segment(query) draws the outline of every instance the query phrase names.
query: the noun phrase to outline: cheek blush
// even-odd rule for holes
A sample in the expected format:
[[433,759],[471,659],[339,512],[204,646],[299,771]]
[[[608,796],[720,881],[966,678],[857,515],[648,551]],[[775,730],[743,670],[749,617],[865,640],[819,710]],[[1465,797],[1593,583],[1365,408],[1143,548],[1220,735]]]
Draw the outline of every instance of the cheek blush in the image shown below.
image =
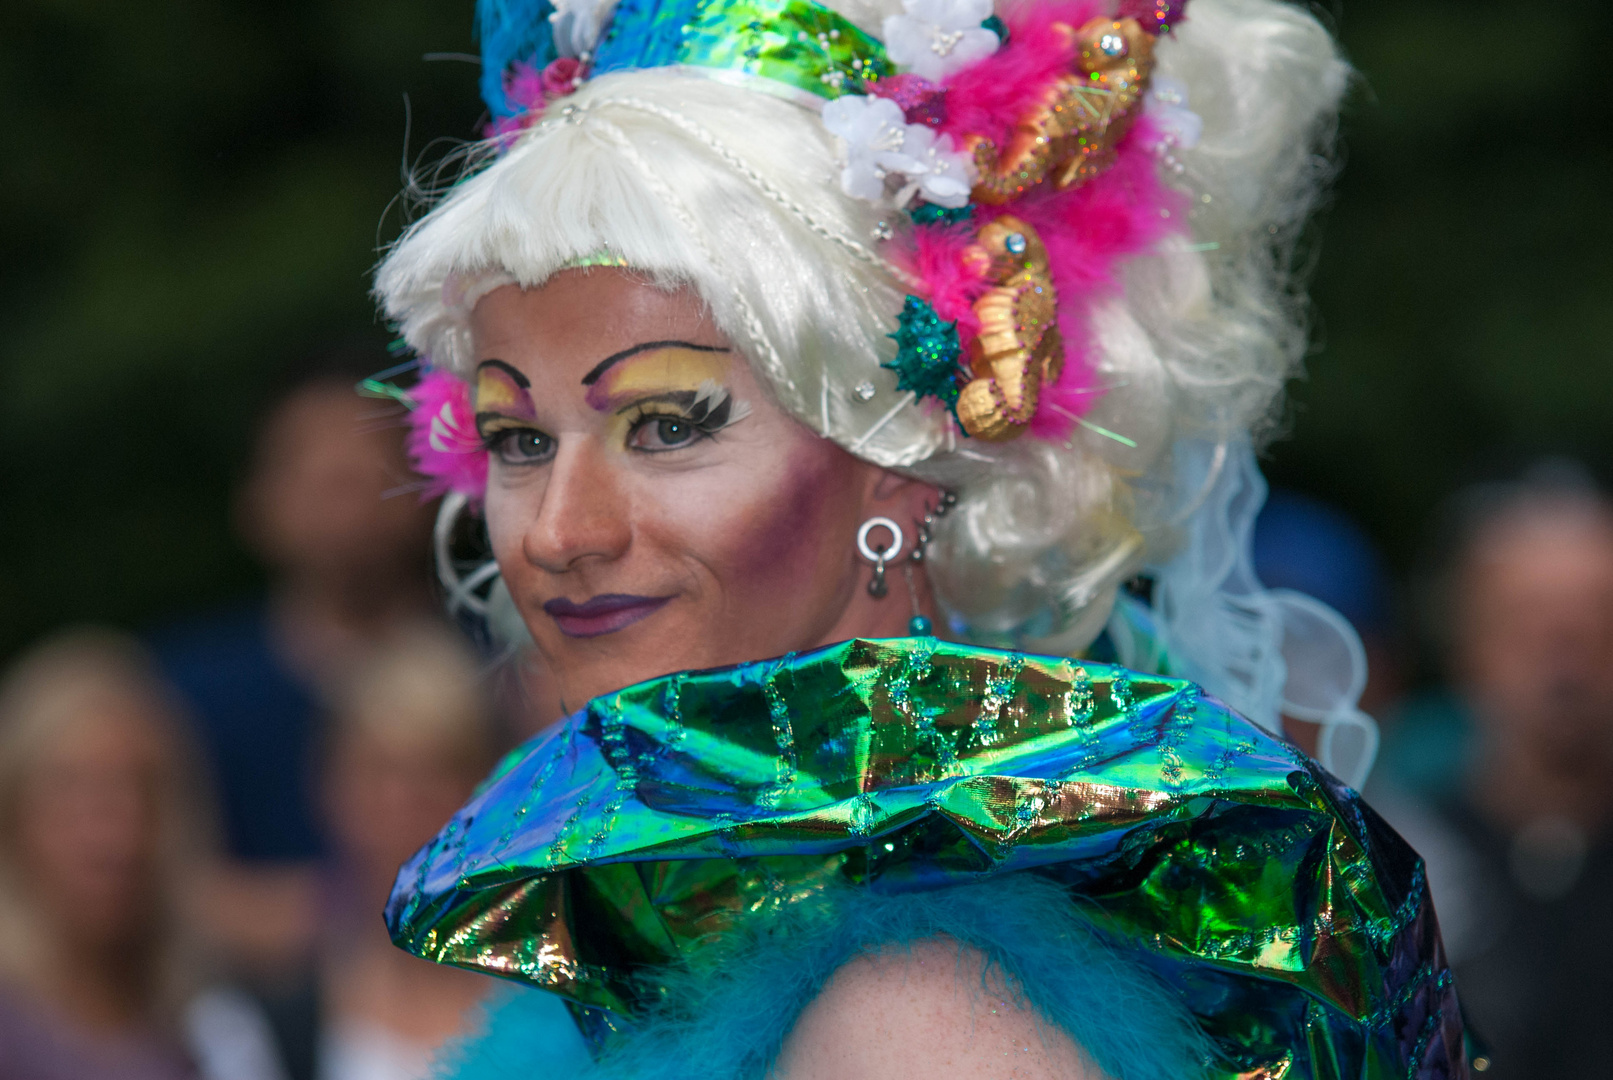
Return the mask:
[[752,494],[753,511],[733,532],[744,537],[743,550],[738,559],[746,576],[776,580],[789,577],[793,584],[805,585],[817,567],[825,551],[850,550],[855,527],[842,538],[832,509],[854,480],[830,455],[820,455],[818,447],[809,447],[808,452],[793,455],[774,484]]

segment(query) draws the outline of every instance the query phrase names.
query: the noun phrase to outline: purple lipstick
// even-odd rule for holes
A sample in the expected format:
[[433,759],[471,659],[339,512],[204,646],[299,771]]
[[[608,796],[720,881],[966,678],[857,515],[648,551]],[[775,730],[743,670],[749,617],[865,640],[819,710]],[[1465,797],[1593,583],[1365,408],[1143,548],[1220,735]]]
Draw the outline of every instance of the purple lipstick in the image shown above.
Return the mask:
[[649,616],[669,601],[672,597],[647,597],[625,594],[602,594],[579,604],[561,597],[544,603],[542,609],[554,619],[561,632],[571,637],[594,637],[618,631]]

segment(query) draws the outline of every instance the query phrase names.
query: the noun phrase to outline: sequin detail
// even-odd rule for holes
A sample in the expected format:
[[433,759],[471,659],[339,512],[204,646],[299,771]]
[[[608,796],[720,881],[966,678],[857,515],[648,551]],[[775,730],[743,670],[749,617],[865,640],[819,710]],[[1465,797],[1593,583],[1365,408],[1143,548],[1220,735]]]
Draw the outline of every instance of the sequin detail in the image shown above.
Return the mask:
[[961,370],[959,366],[961,351],[955,323],[942,320],[929,303],[921,298],[909,296],[905,300],[897,332],[892,335],[898,346],[897,357],[881,366],[897,373],[899,390],[912,392],[920,398],[933,397],[951,409],[956,403],[960,392]]

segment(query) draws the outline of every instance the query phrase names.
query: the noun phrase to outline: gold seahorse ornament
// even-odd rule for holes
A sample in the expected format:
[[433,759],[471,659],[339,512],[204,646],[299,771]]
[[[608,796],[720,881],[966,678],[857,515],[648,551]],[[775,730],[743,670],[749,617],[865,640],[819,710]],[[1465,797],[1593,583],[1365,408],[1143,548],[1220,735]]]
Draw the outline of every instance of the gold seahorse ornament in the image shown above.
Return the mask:
[[[1055,31],[1066,36],[1073,53],[1070,70],[1050,80],[1037,100],[1023,113],[1002,146],[980,135],[964,140],[979,172],[971,196],[979,204],[1002,206],[1047,182],[1057,191],[1075,188],[1113,164],[1117,145],[1137,116],[1153,65],[1154,38],[1136,19],[1103,17],[1077,28],[1057,23]],[[1001,442],[1019,436],[1036,412],[1042,386],[1057,379],[1064,363],[1063,344],[1056,326],[1057,303],[1045,248],[1033,228],[1019,218],[1004,215],[983,226],[964,258],[992,287],[973,305],[982,329],[965,347],[973,377],[959,396],[955,411],[965,432],[978,439]]]
[[1003,146],[980,135],[965,138],[963,148],[972,153],[979,177],[971,193],[975,202],[1002,206],[1047,180],[1059,191],[1078,186],[1108,167],[1115,158],[1115,148],[1136,117],[1153,65],[1154,38],[1134,18],[1094,19],[1079,29],[1056,23],[1053,30],[1065,36],[1076,53],[1070,70],[1050,80],[1011,130]]
[[1005,441],[1019,436],[1034,415],[1042,385],[1057,379],[1064,363],[1063,345],[1056,324],[1057,305],[1045,247],[1033,228],[1015,216],[1002,215],[982,227],[963,258],[993,286],[973,306],[981,331],[967,343],[972,379],[963,389],[956,404],[956,414],[967,435],[987,441]]

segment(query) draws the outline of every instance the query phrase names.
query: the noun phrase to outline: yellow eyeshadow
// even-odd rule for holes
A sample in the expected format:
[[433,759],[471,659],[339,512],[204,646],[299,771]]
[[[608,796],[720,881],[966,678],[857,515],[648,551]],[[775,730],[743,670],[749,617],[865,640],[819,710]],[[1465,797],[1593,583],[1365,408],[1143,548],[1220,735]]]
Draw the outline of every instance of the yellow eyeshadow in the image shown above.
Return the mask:
[[511,373],[503,368],[492,364],[484,364],[478,371],[475,391],[474,408],[477,415],[488,413],[501,413],[513,418],[525,420],[535,420],[536,416],[530,397],[526,389],[519,384]]
[[588,389],[586,402],[597,411],[609,411],[651,395],[684,391],[696,391],[706,381],[725,383],[729,368],[729,356],[724,353],[673,347],[635,355],[613,365]]
[[496,414],[480,413],[476,421],[478,433],[485,438],[503,430],[525,430],[531,428],[533,422],[525,419]]

